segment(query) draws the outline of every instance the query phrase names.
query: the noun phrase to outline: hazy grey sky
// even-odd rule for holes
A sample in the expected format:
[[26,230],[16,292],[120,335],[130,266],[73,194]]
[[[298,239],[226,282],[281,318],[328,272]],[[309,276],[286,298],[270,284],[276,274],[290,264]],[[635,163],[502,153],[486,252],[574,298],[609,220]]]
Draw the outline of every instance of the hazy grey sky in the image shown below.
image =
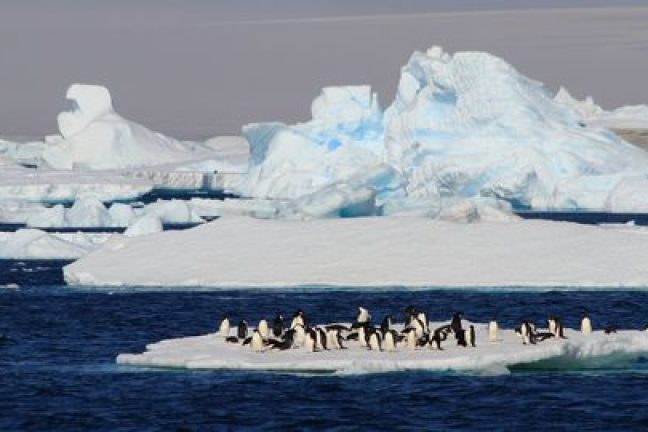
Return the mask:
[[474,0],[127,0],[0,0],[0,135],[39,135],[56,131],[55,116],[63,105],[64,92],[71,82],[99,83],[110,87],[117,111],[154,129],[186,139],[238,132],[243,124],[254,121],[281,120],[290,122],[309,118],[309,103],[323,85],[372,84],[379,93],[384,106],[391,101],[401,68],[413,50],[439,44],[450,50],[485,50],[501,56],[528,75],[554,87],[563,84],[578,96],[590,94],[607,107],[648,101],[648,1]]

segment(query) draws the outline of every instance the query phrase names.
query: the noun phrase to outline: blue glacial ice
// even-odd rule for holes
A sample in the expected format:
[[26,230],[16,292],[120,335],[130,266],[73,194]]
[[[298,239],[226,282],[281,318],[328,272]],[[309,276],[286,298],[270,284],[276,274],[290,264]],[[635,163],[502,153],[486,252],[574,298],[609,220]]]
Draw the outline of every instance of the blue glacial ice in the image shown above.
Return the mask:
[[369,86],[328,87],[312,102],[312,121],[294,125],[275,123],[247,125],[242,131],[251,145],[250,171],[241,188],[243,193],[252,197],[294,200],[296,210],[306,216],[342,216],[349,207],[352,214],[392,214],[411,211],[438,216],[452,208],[525,208],[546,209],[554,208],[647,211],[648,204],[639,204],[632,198],[635,191],[648,190],[648,154],[625,141],[604,127],[588,124],[574,107],[562,101],[540,83],[524,76],[500,58],[482,52],[461,52],[451,55],[435,46],[426,52],[415,52],[402,70],[396,97],[383,113],[376,95]]

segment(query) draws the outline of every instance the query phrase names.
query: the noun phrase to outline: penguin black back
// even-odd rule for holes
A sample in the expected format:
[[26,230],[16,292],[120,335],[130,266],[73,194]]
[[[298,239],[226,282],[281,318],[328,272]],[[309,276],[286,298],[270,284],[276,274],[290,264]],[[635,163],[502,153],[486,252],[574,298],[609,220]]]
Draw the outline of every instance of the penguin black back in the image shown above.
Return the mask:
[[284,323],[282,315],[278,315],[274,318],[273,323],[273,335],[276,337],[280,337],[283,333],[284,327]]
[[243,320],[239,322],[237,329],[237,335],[239,339],[244,339],[247,337],[248,331],[248,326],[246,321],[244,320]]

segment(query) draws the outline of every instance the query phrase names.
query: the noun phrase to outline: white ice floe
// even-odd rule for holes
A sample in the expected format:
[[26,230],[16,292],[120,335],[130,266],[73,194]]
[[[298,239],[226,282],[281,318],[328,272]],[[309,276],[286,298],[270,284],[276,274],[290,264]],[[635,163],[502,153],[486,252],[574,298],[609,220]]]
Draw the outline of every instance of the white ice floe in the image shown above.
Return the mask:
[[72,285],[121,286],[293,287],[298,286],[383,287],[611,287],[648,288],[648,230],[589,226],[541,221],[506,223],[457,224],[416,217],[390,217],[297,221],[225,217],[189,230],[119,240],[119,248],[103,248],[64,268],[65,281]]
[[510,367],[540,365],[544,367],[564,369],[601,368],[626,368],[632,360],[648,354],[648,333],[628,330],[608,335],[598,330],[587,337],[573,330],[566,330],[567,339],[552,339],[533,345],[523,345],[520,338],[511,330],[500,330],[500,340],[494,343],[487,342],[486,325],[476,324],[476,347],[465,348],[457,346],[453,339],[443,343],[443,351],[427,348],[411,351],[399,346],[395,352],[370,351],[355,342],[347,342],[348,349],[313,352],[300,348],[281,351],[267,349],[262,352],[255,352],[248,346],[226,343],[221,335],[215,334],[166,340],[146,346],[146,351],[140,354],[120,354],[115,361],[121,364],[154,367],[198,369],[232,369],[299,372],[374,373],[413,370],[448,370],[484,373],[506,373]]
[[554,97],[556,101],[567,106],[576,111],[587,124],[617,129],[648,129],[648,105],[641,105],[625,106],[617,108],[611,111],[607,111],[595,103],[591,95],[581,101],[574,98],[565,88],[561,87]]
[[82,233],[62,234],[51,234],[35,229],[23,229],[12,233],[0,233],[0,258],[7,259],[76,259],[96,249],[111,237],[107,234],[86,234]]

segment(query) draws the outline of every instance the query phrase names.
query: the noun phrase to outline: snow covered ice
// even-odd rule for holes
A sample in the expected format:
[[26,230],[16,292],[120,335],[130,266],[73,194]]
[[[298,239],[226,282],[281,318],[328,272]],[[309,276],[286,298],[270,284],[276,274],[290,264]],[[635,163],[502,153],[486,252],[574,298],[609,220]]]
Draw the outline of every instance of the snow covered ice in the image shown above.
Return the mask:
[[298,221],[257,219],[245,217],[225,217],[186,231],[171,231],[149,236],[121,238],[63,268],[67,284],[112,287],[117,286],[247,288],[325,287],[329,286],[369,288],[390,287],[451,287],[455,288],[498,287],[644,288],[648,286],[648,247],[648,229],[640,227],[602,227],[540,221],[463,224],[437,221],[422,217],[379,217]]
[[116,358],[117,363],[137,366],[198,369],[233,369],[298,372],[374,373],[413,370],[461,371],[483,373],[506,373],[509,367],[541,363],[546,367],[575,369],[625,366],[630,360],[638,358],[648,353],[648,333],[635,330],[622,330],[610,335],[598,330],[586,337],[577,331],[566,329],[567,339],[552,339],[533,345],[523,345],[519,336],[511,330],[501,330],[499,340],[494,343],[487,342],[486,324],[475,324],[476,334],[476,347],[460,347],[451,339],[444,343],[442,351],[425,348],[411,351],[399,346],[395,352],[370,351],[354,342],[347,342],[348,349],[314,352],[299,348],[283,351],[268,350],[263,352],[255,352],[248,346],[226,343],[221,335],[216,333],[199,336],[166,340],[146,346],[146,351],[140,354],[121,354]]

